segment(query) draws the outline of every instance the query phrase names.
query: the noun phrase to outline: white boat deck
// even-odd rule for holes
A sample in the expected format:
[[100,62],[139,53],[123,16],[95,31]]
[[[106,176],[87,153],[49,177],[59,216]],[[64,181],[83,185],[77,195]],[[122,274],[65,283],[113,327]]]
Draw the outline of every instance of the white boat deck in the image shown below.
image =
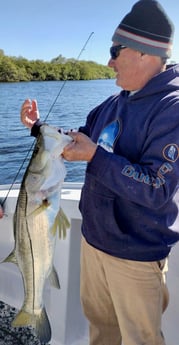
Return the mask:
[[[52,328],[52,338],[51,345],[88,345],[88,324],[82,312],[80,302],[79,290],[80,268],[80,242],[81,234],[80,230],[81,224],[81,216],[78,207],[81,189],[81,184],[69,183],[64,183],[64,187],[62,191],[62,207],[70,221],[71,227],[67,233],[67,238],[64,240],[57,241],[54,262],[60,279],[61,287],[60,291],[53,288],[47,283],[44,293],[44,297],[47,310]],[[179,345],[179,244],[177,244],[173,250],[169,260],[169,271],[167,275],[167,279],[170,295],[170,303],[168,308],[163,317],[163,330],[166,340],[166,345]],[[0,300],[18,309],[21,308],[23,300],[23,287],[21,275],[18,269],[15,265],[7,263],[0,264]],[[20,186],[16,185],[10,192],[7,198],[5,212],[7,216],[0,220],[0,262],[10,253],[14,245],[12,219]],[[0,186],[0,199],[6,197],[9,186]]]

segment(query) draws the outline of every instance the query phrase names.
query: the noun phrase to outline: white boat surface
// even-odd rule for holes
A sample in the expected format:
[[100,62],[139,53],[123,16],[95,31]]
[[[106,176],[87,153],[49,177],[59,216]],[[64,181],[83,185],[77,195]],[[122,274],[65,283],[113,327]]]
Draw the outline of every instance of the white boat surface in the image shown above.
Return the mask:
[[[55,289],[47,283],[45,288],[44,295],[45,304],[52,328],[52,340],[49,345],[88,345],[88,323],[83,314],[80,302],[80,260],[81,216],[78,207],[82,184],[80,183],[70,183],[66,182],[63,186],[62,193],[62,207],[67,216],[70,221],[71,227],[67,232],[67,236],[65,240],[57,240],[54,261],[59,277],[61,286],[60,290]],[[177,345],[179,337],[179,244],[176,244],[171,253],[169,259],[169,271],[167,274],[167,283],[170,295],[170,302],[168,307],[163,316],[162,328],[166,341],[166,345]],[[0,264],[0,300],[20,310],[23,302],[23,285],[20,272],[16,265],[7,263]],[[14,185],[8,195],[5,205],[5,216],[0,221],[0,262],[10,253],[14,246],[13,227],[13,216],[20,185]],[[3,200],[6,196],[10,187],[9,185],[0,185],[0,199]]]

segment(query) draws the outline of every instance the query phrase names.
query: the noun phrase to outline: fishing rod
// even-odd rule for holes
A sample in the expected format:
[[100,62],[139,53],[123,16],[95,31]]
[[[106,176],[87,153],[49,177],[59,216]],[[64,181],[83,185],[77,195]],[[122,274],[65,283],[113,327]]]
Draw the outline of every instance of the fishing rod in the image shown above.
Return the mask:
[[[9,194],[13,187],[17,178],[25,163],[34,145],[34,142],[30,147],[30,148],[27,153],[27,154],[24,159],[21,165],[16,174],[12,183],[10,186],[8,191],[3,201],[0,200],[0,205],[3,207],[9,195]],[[51,105],[47,114],[44,120],[44,122],[46,122],[53,108],[61,94],[62,91],[65,85],[68,80],[68,74],[67,77],[62,84],[61,88],[60,88],[58,93]],[[89,36],[85,42],[78,55],[76,59],[76,61],[78,61],[86,47],[89,41],[94,33],[95,32],[91,32]]]
[[[62,85],[56,97],[49,110],[45,118],[44,122],[46,121],[52,110],[60,95],[65,85],[68,80],[68,74],[67,77],[62,84]],[[83,46],[79,54],[76,59],[77,62],[85,49],[89,41],[94,33],[95,32],[91,32],[91,33]]]

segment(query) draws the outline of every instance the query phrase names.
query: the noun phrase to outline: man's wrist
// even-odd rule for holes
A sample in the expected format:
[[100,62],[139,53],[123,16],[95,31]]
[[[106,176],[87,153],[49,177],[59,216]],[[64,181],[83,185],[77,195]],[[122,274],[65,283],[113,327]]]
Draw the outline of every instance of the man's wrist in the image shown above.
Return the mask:
[[34,124],[31,129],[31,136],[37,137],[39,133],[41,125],[43,124],[40,120],[39,118]]

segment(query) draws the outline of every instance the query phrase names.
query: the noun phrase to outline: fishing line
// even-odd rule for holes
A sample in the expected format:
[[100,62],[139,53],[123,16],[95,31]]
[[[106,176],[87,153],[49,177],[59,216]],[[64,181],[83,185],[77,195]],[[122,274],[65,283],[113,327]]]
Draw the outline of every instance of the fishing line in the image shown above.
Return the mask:
[[[49,110],[44,120],[44,122],[46,121],[52,110],[60,95],[65,85],[68,80],[68,74],[67,77],[64,82],[63,82],[61,87],[56,97]],[[91,32],[91,33],[86,41],[79,54],[77,58],[76,59],[77,62],[85,49],[89,41],[94,33],[95,32]]]
[[[5,197],[3,201],[0,200],[0,205],[3,207],[6,201],[8,196],[14,185],[17,178],[25,163],[34,145],[34,142],[30,147],[30,148],[21,165],[17,172],[11,185],[10,186],[6,196]],[[68,80],[68,74],[67,77],[62,84],[61,88],[60,88],[58,93],[49,109],[49,110],[44,120],[44,122],[46,122],[53,108],[61,94],[62,91],[65,85]],[[76,59],[77,62],[85,49],[89,41],[94,33],[95,32],[91,32],[88,38],[84,44]]]

